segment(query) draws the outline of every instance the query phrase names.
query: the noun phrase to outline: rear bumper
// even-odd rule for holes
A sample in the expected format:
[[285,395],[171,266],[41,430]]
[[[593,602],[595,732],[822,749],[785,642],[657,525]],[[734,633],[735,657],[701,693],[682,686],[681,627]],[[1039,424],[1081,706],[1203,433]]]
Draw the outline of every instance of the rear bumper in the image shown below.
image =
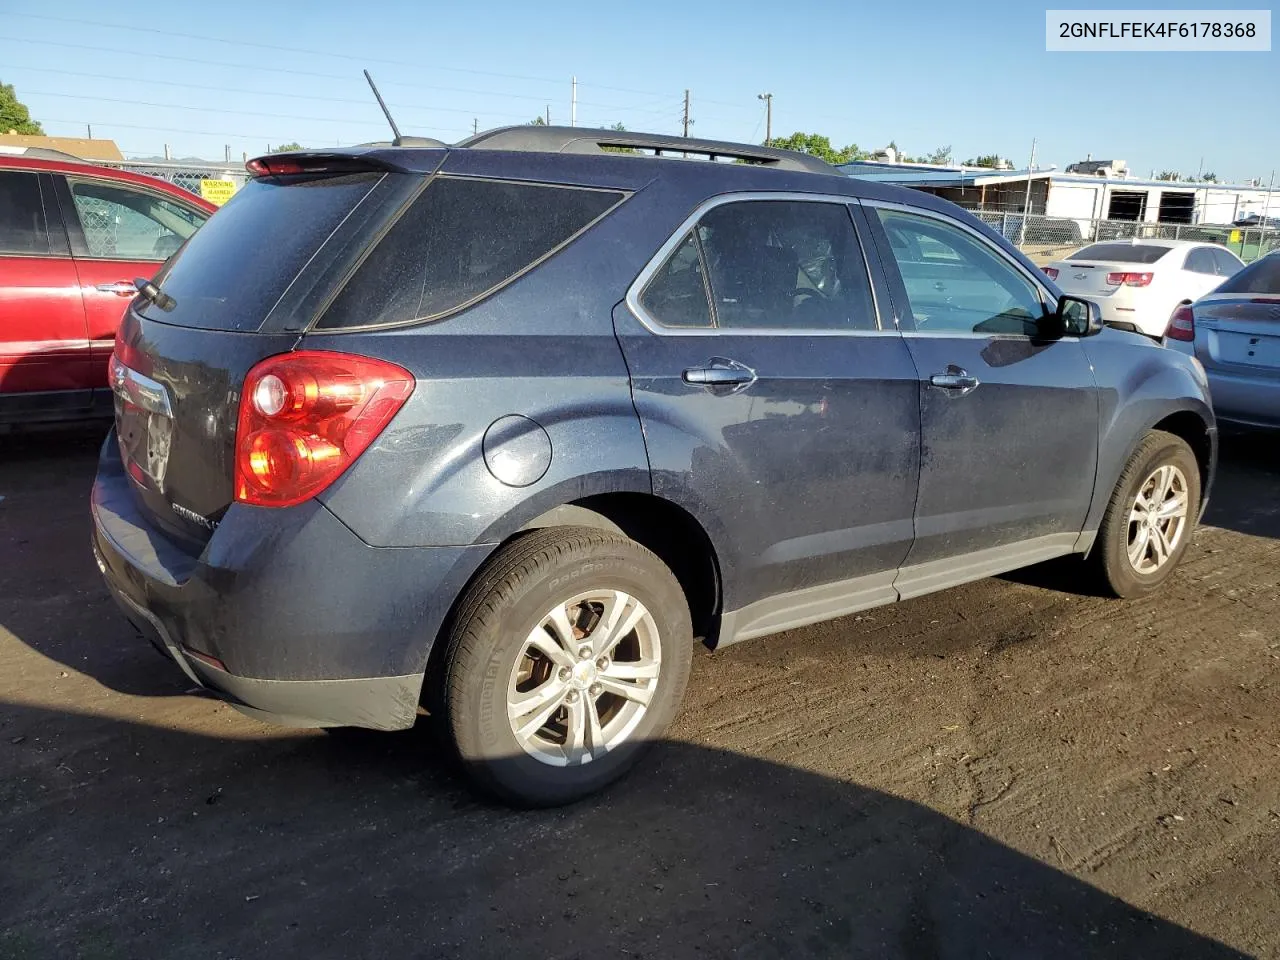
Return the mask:
[[452,602],[492,548],[488,546],[403,548],[370,548],[317,502],[281,510],[232,506],[198,557],[159,533],[138,508],[111,435],[105,442],[92,495],[93,549],[104,579],[126,616],[194,681],[250,715],[293,726],[354,726],[395,730],[413,725],[428,653]]
[[1260,376],[1234,375],[1211,369],[1207,371],[1210,393],[1216,417],[1222,422],[1254,427],[1280,428],[1280,375]]

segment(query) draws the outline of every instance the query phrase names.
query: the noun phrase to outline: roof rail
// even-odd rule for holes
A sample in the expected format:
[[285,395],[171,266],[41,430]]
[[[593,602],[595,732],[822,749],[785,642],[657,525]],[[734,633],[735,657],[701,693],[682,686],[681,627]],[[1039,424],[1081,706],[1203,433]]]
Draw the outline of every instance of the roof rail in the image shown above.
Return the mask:
[[728,158],[775,169],[841,175],[835,167],[814,156],[765,146],[626,131],[596,130],[580,127],[547,126],[538,124],[495,128],[460,141],[456,146],[462,148],[541,152],[580,153],[603,153],[608,148],[652,150],[656,156],[696,154],[713,160]]

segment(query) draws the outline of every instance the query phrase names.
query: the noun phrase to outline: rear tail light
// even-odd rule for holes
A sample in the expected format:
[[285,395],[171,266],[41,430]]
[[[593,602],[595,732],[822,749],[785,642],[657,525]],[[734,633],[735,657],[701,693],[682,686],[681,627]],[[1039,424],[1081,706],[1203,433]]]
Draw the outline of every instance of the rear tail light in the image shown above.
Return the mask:
[[1047,266],[1042,268],[1044,274],[1051,279],[1056,281],[1059,271],[1057,268]]
[[1113,286],[1126,285],[1136,287],[1144,287],[1149,285],[1154,277],[1152,272],[1111,272],[1106,275],[1106,284]]
[[247,373],[242,391],[236,437],[235,497],[238,502],[262,506],[283,507],[298,504],[322,492],[362,454],[401,408],[414,389],[415,381],[406,370],[385,361],[333,352],[299,351],[265,359]]
[[1182,304],[1177,307],[1172,314],[1164,335],[1169,339],[1187,342],[1193,342],[1195,338],[1194,313],[1190,304]]

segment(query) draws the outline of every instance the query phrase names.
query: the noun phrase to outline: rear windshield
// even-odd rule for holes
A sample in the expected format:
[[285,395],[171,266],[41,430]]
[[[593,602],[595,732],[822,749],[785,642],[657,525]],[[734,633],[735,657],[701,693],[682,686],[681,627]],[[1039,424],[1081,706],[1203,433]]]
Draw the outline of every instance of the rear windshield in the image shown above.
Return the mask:
[[1255,262],[1240,270],[1215,289],[1214,293],[1255,294],[1265,294],[1280,295],[1280,254],[1271,254]]
[[616,191],[441,176],[434,178],[353,274],[317,326],[328,329],[388,325],[436,318],[472,302],[504,285],[568,241],[621,201],[626,194]]
[[381,174],[363,173],[338,177],[251,180],[197,231],[158,277],[162,289],[176,304],[167,312],[148,302],[141,311],[147,318],[175,325],[220,330],[256,330],[304,265],[377,182]]
[[1088,246],[1071,255],[1068,259],[1074,261],[1087,261],[1092,260],[1152,264],[1168,253],[1171,248],[1166,246],[1147,244],[1113,243],[1099,243]]

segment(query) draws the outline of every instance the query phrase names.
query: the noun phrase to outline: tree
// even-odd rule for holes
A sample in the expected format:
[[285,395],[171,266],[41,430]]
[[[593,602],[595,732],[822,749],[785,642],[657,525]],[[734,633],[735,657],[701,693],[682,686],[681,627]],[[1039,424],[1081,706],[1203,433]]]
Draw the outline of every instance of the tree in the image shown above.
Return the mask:
[[815,156],[829,163],[836,164],[869,158],[870,154],[860,148],[855,144],[850,144],[838,149],[833,146],[826,135],[797,132],[787,137],[775,137],[769,141],[767,145],[776,148],[790,150]]
[[[609,152],[624,153],[637,153],[635,149],[627,147],[613,146],[602,146],[602,150]],[[620,122],[616,122],[607,129],[616,132],[626,132],[627,128]]]
[[1178,181],[1182,179],[1180,175],[1177,171],[1166,170],[1162,170],[1155,179],[1162,181]]
[[546,121],[544,120],[542,116],[537,116],[527,124],[533,126],[546,125]]
[[974,159],[968,159],[963,162],[963,166],[970,166],[994,169],[999,169],[1001,162],[1001,158],[996,154],[990,154],[986,155],[982,155]]
[[1210,171],[1203,174],[1202,178],[1203,182],[1212,183],[1219,183],[1218,177],[1214,171]]
[[45,135],[41,125],[31,119],[28,107],[17,99],[13,85],[0,83],[0,135],[12,132],[25,135]]
[[290,142],[288,143],[278,145],[270,149],[270,153],[288,152],[304,150],[305,148],[300,144],[296,142]]

